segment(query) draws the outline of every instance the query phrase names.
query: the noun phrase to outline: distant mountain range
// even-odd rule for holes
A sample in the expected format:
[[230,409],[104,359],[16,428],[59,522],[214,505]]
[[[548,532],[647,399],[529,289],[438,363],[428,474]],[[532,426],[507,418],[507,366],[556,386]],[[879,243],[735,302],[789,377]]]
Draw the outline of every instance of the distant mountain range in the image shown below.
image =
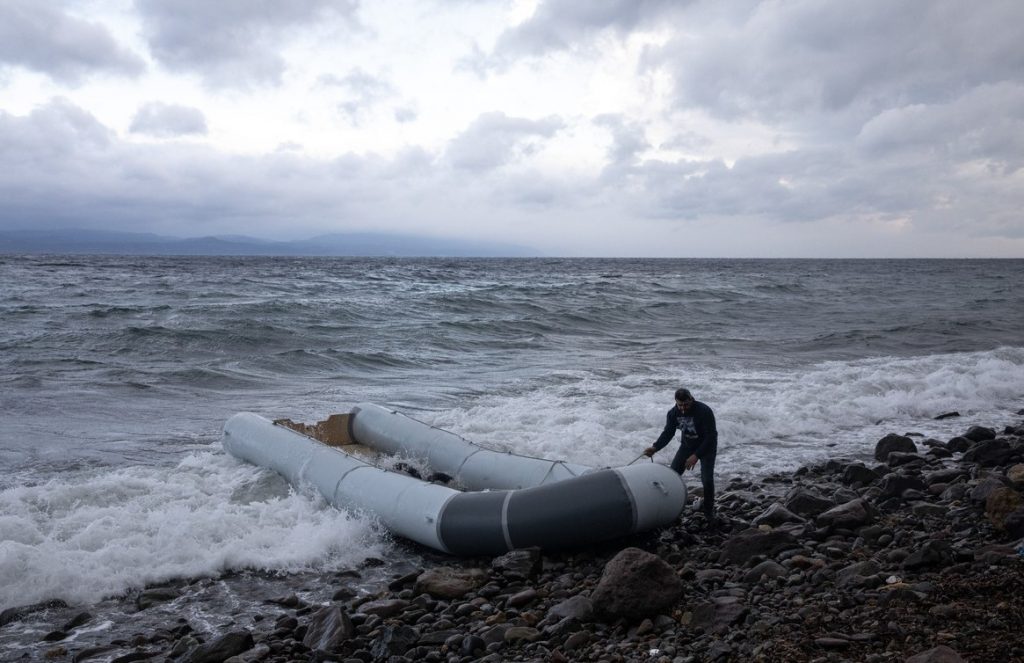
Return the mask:
[[0,231],[0,254],[75,254],[253,256],[370,256],[393,257],[535,257],[541,254],[532,248],[510,244],[382,233],[343,233],[322,235],[303,240],[275,241],[235,235],[177,238],[145,233],[134,233],[72,229],[57,230],[26,230]]

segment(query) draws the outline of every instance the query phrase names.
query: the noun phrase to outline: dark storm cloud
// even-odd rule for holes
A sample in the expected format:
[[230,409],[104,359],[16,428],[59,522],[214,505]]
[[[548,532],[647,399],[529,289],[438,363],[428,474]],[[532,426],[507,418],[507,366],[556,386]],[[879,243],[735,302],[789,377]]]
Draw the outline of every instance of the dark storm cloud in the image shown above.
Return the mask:
[[136,55],[119,45],[104,26],[65,13],[46,3],[35,0],[4,0],[0,5],[0,65],[20,66],[46,74],[61,82],[76,84],[89,74],[102,72],[135,76],[145,69],[143,61]]
[[446,154],[449,161],[455,168],[483,171],[493,170],[524,156],[534,153],[541,145],[544,140],[550,138],[565,126],[560,118],[552,116],[537,120],[510,117],[501,112],[489,112],[481,115],[461,134],[449,143]]
[[664,48],[651,50],[650,61],[666,68],[673,74],[680,106],[697,106],[723,118],[753,118],[772,123],[817,128],[827,131],[855,130],[867,119],[888,108],[916,103],[944,103],[979,85],[1019,79],[1024,68],[1024,52],[1017,27],[1024,18],[1024,6],[1014,1],[968,5],[955,0],[914,0],[898,3],[870,0],[853,4],[808,2],[760,3],[750,12],[707,24],[700,30],[680,31]]
[[186,135],[201,135],[207,133],[207,126],[204,114],[199,109],[177,105],[158,102],[151,102],[141,106],[134,116],[130,126],[130,132],[160,137],[172,137]]
[[142,19],[153,57],[171,70],[198,72],[209,84],[243,86],[250,84],[278,84],[287,65],[281,54],[283,39],[294,29],[315,23],[328,16],[339,16],[352,22],[357,4],[356,0],[222,0],[136,0],[135,5]]

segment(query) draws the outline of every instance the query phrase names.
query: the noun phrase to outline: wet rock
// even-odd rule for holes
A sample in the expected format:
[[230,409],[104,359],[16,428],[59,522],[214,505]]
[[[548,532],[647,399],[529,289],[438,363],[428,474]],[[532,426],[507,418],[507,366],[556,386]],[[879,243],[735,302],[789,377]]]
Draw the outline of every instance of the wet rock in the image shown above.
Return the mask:
[[253,648],[254,642],[251,632],[242,630],[228,633],[209,642],[198,646],[190,652],[185,660],[189,663],[220,663],[233,656],[240,654]]
[[392,617],[399,614],[410,605],[408,601],[401,599],[382,599],[364,603],[359,606],[359,611],[368,615],[376,615],[385,618]]
[[741,565],[745,564],[752,558],[758,555],[772,555],[779,551],[792,547],[798,539],[791,532],[784,530],[763,531],[754,529],[749,529],[732,536],[724,542],[719,558],[720,563],[729,563]]
[[1005,487],[997,487],[987,495],[985,502],[985,514],[989,521],[998,529],[1005,529],[1005,522],[1008,516],[1024,505],[1024,497],[1013,489]]
[[458,569],[445,567],[428,570],[419,576],[416,581],[414,591],[418,593],[426,593],[435,598],[448,599],[458,599],[481,586],[487,581],[487,574],[480,569]]
[[1004,483],[998,479],[991,476],[984,479],[975,486],[970,492],[970,499],[972,503],[980,505],[985,504],[992,493],[1005,487]]
[[954,556],[949,542],[944,540],[929,540],[911,552],[902,562],[903,569],[914,570],[932,566],[943,566],[952,563]]
[[337,651],[341,645],[351,638],[355,634],[355,629],[348,615],[337,606],[327,606],[314,613],[311,618],[305,636],[302,641],[304,645],[310,649],[329,653]]
[[169,587],[148,589],[140,593],[136,600],[136,607],[140,610],[144,610],[157,604],[174,600],[181,596],[181,590]]
[[894,497],[901,497],[905,490],[910,489],[921,491],[925,491],[927,486],[923,480],[918,477],[897,473],[891,473],[883,477],[879,487],[881,491],[880,495],[880,499],[884,499]]
[[953,438],[952,438],[946,443],[946,447],[949,451],[957,453],[962,453],[969,449],[972,443],[972,441],[962,436],[958,436]]
[[539,595],[536,589],[529,588],[510,596],[507,600],[507,606],[519,608],[529,604],[537,599]]
[[511,644],[522,642],[533,642],[540,639],[540,633],[537,629],[530,627],[521,627],[515,626],[506,630],[504,634],[504,641]]
[[979,442],[992,439],[996,437],[996,433],[994,429],[981,426],[972,426],[961,436],[973,442]]
[[713,598],[712,601],[695,605],[692,611],[690,626],[694,628],[700,628],[719,633],[723,632],[733,625],[740,622],[748,613],[748,608],[742,604],[738,597],[727,596]]
[[805,522],[805,519],[795,514],[787,509],[781,504],[777,503],[773,503],[769,508],[757,517],[753,519],[752,524],[756,526],[765,525],[776,527],[788,523],[794,523],[801,524]]
[[938,415],[933,418],[936,420],[944,420],[944,419],[960,417],[960,413],[956,411],[952,411]]
[[877,511],[864,499],[855,499],[835,507],[819,515],[814,522],[820,526],[826,526],[835,528],[854,529],[871,524],[877,517]]
[[912,439],[908,437],[896,434],[888,434],[879,440],[876,444],[874,454],[874,458],[879,461],[886,461],[890,453],[895,452],[904,452],[917,453],[917,448]]
[[906,659],[905,663],[964,663],[964,659],[954,650],[944,645],[940,645],[936,647],[912,656]]
[[385,626],[378,637],[373,642],[370,651],[375,660],[385,660],[391,656],[402,656],[415,646],[420,637],[419,631],[405,624],[396,626]]
[[843,483],[848,485],[859,484],[865,486],[870,485],[879,479],[879,474],[867,467],[862,463],[852,463],[847,466],[843,472],[841,480]]
[[748,571],[743,577],[743,583],[750,583],[760,581],[763,577],[772,578],[777,578],[786,576],[788,572],[785,567],[772,560],[765,560]]
[[636,548],[626,548],[606,564],[599,582],[591,596],[592,603],[602,613],[611,617],[620,617],[634,620],[670,611],[682,594],[683,584],[672,568],[657,556]]
[[998,438],[984,440],[973,445],[962,456],[963,461],[976,463],[984,467],[990,467],[1007,464],[1016,452],[1005,439]]
[[510,578],[529,579],[534,577],[541,571],[541,555],[538,547],[511,551],[493,560],[491,565],[492,569]]
[[788,493],[785,500],[784,505],[789,511],[806,518],[812,518],[834,506],[834,502],[821,496],[813,491],[801,487],[793,490]]
[[94,616],[88,612],[80,612],[62,626],[61,630],[69,632],[90,621]]
[[580,595],[576,595],[561,602],[549,609],[547,616],[559,619],[573,618],[582,622],[587,622],[594,616],[594,606],[592,601],[588,598]]
[[460,651],[463,656],[475,656],[484,651],[488,644],[480,637],[476,635],[471,635],[464,638],[460,647]]
[[1011,484],[1018,488],[1024,488],[1024,464],[1018,464],[1009,468],[1006,475]]

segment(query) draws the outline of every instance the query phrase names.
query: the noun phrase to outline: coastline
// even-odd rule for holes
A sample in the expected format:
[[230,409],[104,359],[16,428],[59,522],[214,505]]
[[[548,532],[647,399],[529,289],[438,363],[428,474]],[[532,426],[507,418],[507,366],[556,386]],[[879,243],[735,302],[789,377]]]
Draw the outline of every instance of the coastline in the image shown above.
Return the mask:
[[[38,658],[57,661],[356,661],[584,661],[682,663],[701,661],[905,661],[941,646],[949,649],[914,662],[1024,660],[1024,425],[1021,410],[1011,424],[993,430],[975,426],[947,442],[894,434],[879,440],[874,463],[838,459],[754,481],[719,477],[718,512],[725,522],[720,528],[706,528],[701,516],[688,507],[679,523],[654,533],[560,554],[519,551],[497,558],[456,559],[414,550],[423,567],[369,582],[371,571],[339,576],[328,602],[306,603],[294,594],[281,597],[259,614],[228,615],[216,626],[175,622],[133,638],[81,649],[65,639],[91,622],[90,614],[60,604],[5,610],[0,628],[13,629],[29,615],[53,624],[38,648]],[[607,573],[614,558],[625,551],[641,560],[650,577],[631,577],[623,588]],[[150,588],[133,598],[138,610],[182,595],[173,586]],[[644,612],[666,585],[671,590],[659,609]]]

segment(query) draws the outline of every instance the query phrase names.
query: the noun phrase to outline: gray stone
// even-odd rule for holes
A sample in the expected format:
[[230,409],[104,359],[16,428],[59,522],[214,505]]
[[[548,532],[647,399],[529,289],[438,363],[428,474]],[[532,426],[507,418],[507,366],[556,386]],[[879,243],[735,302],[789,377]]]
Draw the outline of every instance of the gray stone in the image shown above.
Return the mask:
[[207,643],[200,645],[191,651],[186,660],[190,663],[221,663],[230,657],[238,655],[253,648],[254,642],[251,633],[243,630],[228,633]]
[[756,555],[773,555],[796,544],[797,538],[790,532],[783,530],[762,531],[757,529],[748,529],[734,535],[724,542],[719,558],[719,562],[743,565]]
[[972,503],[980,505],[986,503],[990,494],[1005,487],[1002,481],[991,476],[984,479],[971,489],[970,494],[970,499]]
[[392,617],[400,613],[409,606],[409,602],[401,599],[384,599],[380,600],[366,602],[359,606],[359,612],[371,615],[377,615],[384,618]]
[[972,443],[972,441],[962,436],[958,436],[950,439],[946,444],[946,448],[955,453],[962,453],[969,449]]
[[879,461],[886,461],[890,453],[895,452],[904,452],[917,453],[917,448],[912,439],[908,437],[895,434],[889,434],[877,441],[874,453],[874,458]]
[[435,598],[452,599],[461,598],[487,581],[487,574],[478,569],[435,568],[426,571],[417,578],[414,589],[415,593],[427,593]]
[[711,602],[694,605],[690,626],[694,628],[703,628],[710,631],[721,633],[726,631],[733,625],[739,623],[746,615],[748,610],[737,597],[714,597]]
[[513,626],[505,631],[504,636],[504,641],[511,644],[522,642],[534,642],[540,638],[540,633],[537,629],[530,627]]
[[417,629],[405,625],[387,626],[383,627],[380,634],[374,641],[370,650],[375,660],[384,660],[393,655],[402,656],[418,642],[420,635]]
[[136,600],[136,605],[139,610],[144,610],[157,604],[173,600],[181,596],[181,591],[176,588],[163,587],[165,588],[155,588],[146,590],[140,593]]
[[819,495],[811,491],[801,487],[790,491],[787,495],[784,504],[785,507],[792,512],[803,517],[808,517],[812,518],[834,506],[834,502]]
[[918,477],[897,473],[890,473],[883,478],[879,486],[881,491],[880,495],[880,499],[902,496],[903,492],[908,489],[923,491],[927,490],[927,486],[923,480]]
[[331,653],[338,650],[340,646],[354,635],[355,629],[348,615],[335,605],[322,608],[312,615],[303,643],[308,649]]
[[859,484],[867,486],[878,480],[879,474],[867,467],[862,463],[852,463],[844,469],[841,481],[846,485]]
[[877,517],[877,512],[865,499],[855,499],[835,507],[819,515],[816,519],[816,524],[822,527],[828,527],[848,529],[855,529],[872,523]]
[[586,597],[577,595],[560,602],[547,611],[547,616],[560,619],[571,618],[584,622],[588,621],[594,616],[594,606],[592,601]]
[[979,441],[970,447],[962,456],[963,461],[976,463],[984,467],[990,467],[1007,464],[1017,452],[1010,445],[1007,440],[1000,438]]
[[636,548],[626,548],[606,564],[597,586],[590,597],[594,607],[607,616],[636,619],[668,612],[676,605],[683,591],[683,583],[670,566],[657,556]]
[[494,559],[491,565],[492,569],[509,577],[515,578],[526,579],[534,577],[540,572],[542,560],[539,548],[516,549]]
[[787,509],[782,505],[778,503],[773,503],[768,509],[754,519],[751,523],[756,526],[763,525],[767,525],[774,527],[788,523],[796,523],[801,524],[805,522],[805,519],[795,514]]
[[771,578],[777,578],[786,576],[788,572],[785,567],[772,560],[765,560],[754,567],[743,576],[744,583],[756,582],[764,577]]
[[927,567],[949,565],[953,560],[954,556],[950,543],[944,540],[926,540],[924,544],[916,548],[903,560],[902,565],[905,569],[916,570]]
[[980,426],[971,426],[962,436],[973,442],[979,442],[992,439],[996,437],[996,433],[994,429]]

